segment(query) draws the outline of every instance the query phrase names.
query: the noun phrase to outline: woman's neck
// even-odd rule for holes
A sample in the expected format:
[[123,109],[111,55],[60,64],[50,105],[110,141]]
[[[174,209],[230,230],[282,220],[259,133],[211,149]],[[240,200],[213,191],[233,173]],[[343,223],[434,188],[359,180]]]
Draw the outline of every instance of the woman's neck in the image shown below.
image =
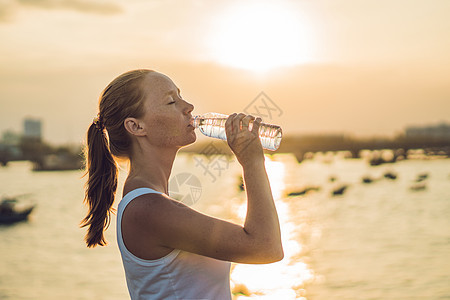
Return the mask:
[[168,194],[168,182],[172,168],[178,149],[170,148],[164,148],[150,147],[150,146],[145,149],[141,149],[134,151],[130,159],[130,170],[125,184],[130,186],[133,189],[144,185],[162,193]]

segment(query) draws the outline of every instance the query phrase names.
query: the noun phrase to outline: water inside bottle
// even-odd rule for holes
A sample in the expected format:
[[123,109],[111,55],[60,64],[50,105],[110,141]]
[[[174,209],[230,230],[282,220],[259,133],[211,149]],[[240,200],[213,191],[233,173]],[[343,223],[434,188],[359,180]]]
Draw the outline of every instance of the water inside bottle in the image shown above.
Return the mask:
[[261,123],[259,130],[259,135],[263,148],[266,149],[274,151],[278,149],[281,143],[282,135],[282,131],[280,127],[275,125],[265,124]]
[[[199,129],[205,136],[216,138],[223,140],[227,140],[225,128],[225,124],[228,117],[227,115],[218,114],[214,114],[215,116],[211,118],[205,118],[201,116],[195,116],[191,122],[194,127]],[[261,142],[263,148],[265,149],[274,151],[277,150],[281,142],[282,136],[282,129],[278,126],[269,124],[261,123],[259,130],[259,135]],[[249,130],[253,129],[252,128],[253,122],[249,123]]]
[[224,140],[226,140],[225,124],[227,119],[227,117],[205,118],[200,117],[202,116],[198,116],[194,118],[194,121],[193,126],[197,128],[205,135],[209,137],[218,138]]

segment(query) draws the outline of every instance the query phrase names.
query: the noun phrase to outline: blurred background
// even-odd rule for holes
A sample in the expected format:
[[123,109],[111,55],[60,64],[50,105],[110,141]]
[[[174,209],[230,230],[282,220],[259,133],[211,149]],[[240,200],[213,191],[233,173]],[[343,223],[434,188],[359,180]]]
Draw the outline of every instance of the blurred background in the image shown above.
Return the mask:
[[[131,69],[148,68],[168,75],[181,90],[182,97],[196,106],[192,114],[246,112],[262,117],[265,122],[281,125],[284,139],[276,152],[266,151],[266,163],[281,222],[286,255],[282,262],[264,266],[234,265],[232,273],[233,298],[239,299],[450,299],[450,159],[450,34],[450,1],[368,0],[273,1],[131,0],[0,0],[0,163],[0,222],[0,253],[0,299],[123,299],[128,297],[119,253],[116,248],[114,221],[108,232],[109,247],[86,249],[83,242],[84,230],[77,227],[86,210],[82,204],[84,183],[82,147],[87,128],[98,111],[98,97],[105,86],[118,75]],[[181,150],[174,166],[171,192],[183,199],[188,195],[193,209],[240,223],[245,213],[245,193],[242,189],[239,164],[232,158],[225,142],[208,139],[198,134],[198,142]],[[127,173],[122,166],[121,185]]]

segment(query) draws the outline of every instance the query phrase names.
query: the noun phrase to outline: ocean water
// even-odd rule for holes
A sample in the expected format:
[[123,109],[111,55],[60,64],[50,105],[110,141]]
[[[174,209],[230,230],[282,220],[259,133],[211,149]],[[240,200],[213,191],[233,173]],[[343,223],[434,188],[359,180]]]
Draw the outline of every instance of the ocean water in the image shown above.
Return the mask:
[[[371,167],[363,159],[345,159],[338,155],[317,156],[298,164],[292,155],[278,154],[266,159],[266,165],[280,218],[285,257],[281,262],[265,265],[232,264],[231,283],[235,299],[450,299],[450,159],[412,160]],[[0,169],[0,195],[11,196],[25,194],[24,199],[37,205],[28,221],[0,227],[0,299],[129,299],[124,274],[115,238],[115,221],[114,217],[106,236],[109,246],[86,249],[83,239],[85,230],[78,227],[87,209],[82,205],[84,180],[80,171],[52,172],[32,172],[29,162],[16,162]],[[171,194],[199,211],[234,222],[242,222],[246,213],[245,194],[239,188],[240,167],[236,160],[230,161],[220,155],[209,159],[199,155],[180,154],[175,162],[170,185]],[[411,189],[419,175],[425,173],[429,176],[422,182],[425,188],[420,190]],[[342,195],[332,196],[332,190],[344,185],[348,187]],[[315,187],[303,195],[287,196],[289,192],[301,191],[307,187]],[[365,176],[371,176],[375,181],[365,185],[360,179]],[[383,176],[387,171],[398,175],[394,181]],[[126,174],[123,169],[120,174],[119,191]]]

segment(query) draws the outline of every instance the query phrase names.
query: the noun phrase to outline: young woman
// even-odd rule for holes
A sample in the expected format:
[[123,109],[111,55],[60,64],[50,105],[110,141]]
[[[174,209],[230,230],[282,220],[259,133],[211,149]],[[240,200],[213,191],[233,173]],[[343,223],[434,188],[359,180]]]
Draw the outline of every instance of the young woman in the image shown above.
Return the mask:
[[[120,75],[109,84],[101,95],[98,115],[88,129],[87,138],[87,166],[88,178],[85,198],[89,211],[82,224],[88,227],[86,238],[87,247],[105,246],[104,230],[108,227],[117,185],[117,171],[115,157],[128,159],[130,167],[123,191],[123,197],[118,206],[117,219],[117,239],[123,262],[129,292],[132,299],[231,299],[229,276],[230,262],[259,264],[280,261],[283,257],[278,218],[265,168],[263,150],[257,133],[262,119],[240,113],[230,115],[226,122],[227,142],[242,167],[248,202],[247,216],[243,225],[234,224],[201,213],[171,198],[168,193],[168,181],[177,150],[196,141],[194,129],[190,124],[194,106],[183,99],[178,88],[169,77],[151,70],[135,70]],[[248,130],[249,122],[254,122],[252,130]]]

